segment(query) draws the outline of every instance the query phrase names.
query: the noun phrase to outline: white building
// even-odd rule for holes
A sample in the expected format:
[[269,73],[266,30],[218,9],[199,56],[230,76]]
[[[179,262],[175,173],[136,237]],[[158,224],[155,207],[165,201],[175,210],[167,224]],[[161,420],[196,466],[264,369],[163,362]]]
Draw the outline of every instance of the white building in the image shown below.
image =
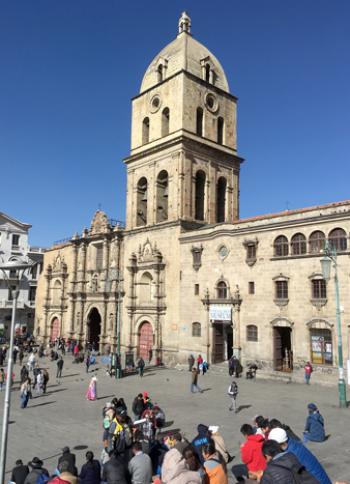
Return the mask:
[[[27,257],[37,263],[32,269],[23,279],[20,285],[16,316],[16,333],[21,334],[27,333],[29,334],[33,333],[35,310],[35,300],[36,296],[37,280],[42,268],[43,252],[41,248],[35,247],[30,247],[28,240],[28,233],[31,225],[19,221],[0,211],[0,263],[21,259]],[[10,290],[2,272],[0,270],[0,337],[9,336],[12,306],[12,299]],[[9,275],[12,288],[15,288],[17,283],[17,276],[16,271],[11,271]]]

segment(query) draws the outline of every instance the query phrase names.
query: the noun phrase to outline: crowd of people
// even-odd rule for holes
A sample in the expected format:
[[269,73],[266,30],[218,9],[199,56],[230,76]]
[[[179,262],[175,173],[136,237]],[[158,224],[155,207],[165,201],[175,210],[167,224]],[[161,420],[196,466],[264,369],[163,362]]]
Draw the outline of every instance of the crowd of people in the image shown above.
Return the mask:
[[[92,451],[86,452],[86,463],[78,470],[75,457],[68,447],[63,448],[55,468],[48,471],[39,457],[34,457],[27,465],[18,459],[11,475],[11,482],[18,484],[103,484],[195,484],[227,484],[231,475],[237,482],[254,481],[264,484],[276,483],[281,484],[332,484],[322,465],[306,445],[309,441],[322,442],[327,439],[324,420],[316,404],[309,403],[304,433],[301,438],[287,425],[273,418],[255,417],[254,421],[240,426],[243,442],[240,448],[240,464],[230,453],[217,425],[201,424],[197,425],[197,435],[190,439],[185,438],[179,429],[165,431],[166,418],[163,410],[146,391],[136,395],[129,410],[124,399],[115,397],[103,406],[101,418],[101,454],[96,459]],[[40,353],[33,348],[28,353],[27,363],[20,370],[21,383],[20,392],[21,407],[25,408],[33,391],[39,396],[46,392],[49,376],[48,371],[40,365]],[[82,349],[74,350],[76,343],[68,346],[60,341],[45,354],[57,363],[57,381],[62,377],[65,351],[70,351],[75,359]],[[203,392],[198,385],[198,374],[205,375],[209,367],[200,354],[196,359],[191,355],[188,362],[191,373],[191,391]],[[229,410],[237,412],[238,383],[233,379],[227,391],[230,402]],[[243,370],[238,359],[232,358],[229,362],[229,374],[238,379],[242,374]],[[86,395],[87,400],[97,400],[97,377],[93,374]],[[92,348],[84,351],[84,359],[88,372],[91,362]],[[143,360],[137,364],[138,375],[143,376],[145,364]],[[56,356],[60,349],[61,355]]]

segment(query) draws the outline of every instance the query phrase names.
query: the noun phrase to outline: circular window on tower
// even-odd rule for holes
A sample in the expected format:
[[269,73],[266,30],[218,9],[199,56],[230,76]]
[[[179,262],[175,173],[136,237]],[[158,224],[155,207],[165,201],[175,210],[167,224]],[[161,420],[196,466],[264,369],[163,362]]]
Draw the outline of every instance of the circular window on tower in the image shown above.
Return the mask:
[[216,112],[218,110],[219,106],[218,100],[217,100],[216,96],[212,93],[207,93],[205,96],[205,104],[208,110],[212,112]]
[[155,94],[152,98],[150,102],[151,107],[150,108],[151,112],[154,113],[158,111],[161,106],[161,99],[159,95],[157,94]]

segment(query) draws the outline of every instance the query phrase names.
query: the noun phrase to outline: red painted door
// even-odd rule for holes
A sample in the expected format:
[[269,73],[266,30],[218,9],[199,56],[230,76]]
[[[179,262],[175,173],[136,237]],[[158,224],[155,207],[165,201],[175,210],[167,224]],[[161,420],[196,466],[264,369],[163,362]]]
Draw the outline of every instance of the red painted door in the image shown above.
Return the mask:
[[153,332],[151,324],[147,322],[145,322],[141,325],[139,335],[139,346],[138,350],[139,356],[143,358],[145,360],[149,360],[150,358],[150,353],[152,349],[153,345]]
[[52,320],[51,327],[50,341],[53,342],[55,341],[58,336],[59,338],[60,332],[60,323],[58,318],[55,318]]

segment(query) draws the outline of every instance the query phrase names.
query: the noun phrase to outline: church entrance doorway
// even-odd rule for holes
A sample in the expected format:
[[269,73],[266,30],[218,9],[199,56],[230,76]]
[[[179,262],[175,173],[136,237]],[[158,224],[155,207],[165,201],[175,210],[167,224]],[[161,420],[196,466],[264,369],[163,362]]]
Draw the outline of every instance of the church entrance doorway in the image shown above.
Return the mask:
[[227,353],[227,360],[229,360],[233,354],[233,329],[231,325],[226,327],[226,335]]
[[146,361],[151,361],[152,357],[153,339],[153,331],[152,326],[149,322],[145,321],[141,324],[139,331],[138,352],[138,356],[143,358]]
[[293,364],[292,339],[292,332],[291,328],[287,327],[282,327],[276,326],[273,328],[274,350],[274,371],[291,372],[293,369]]
[[101,317],[98,310],[96,308],[92,308],[89,314],[88,319],[87,326],[88,324],[88,329],[87,336],[88,334],[87,342],[91,344],[93,348],[94,349],[98,350],[99,348],[101,328]]
[[56,317],[52,320],[50,330],[50,341],[53,342],[60,336],[60,322],[58,318]]
[[223,362],[225,358],[224,354],[225,346],[224,332],[224,328],[222,323],[217,323],[219,324],[213,324],[213,346],[212,363],[218,363]]

